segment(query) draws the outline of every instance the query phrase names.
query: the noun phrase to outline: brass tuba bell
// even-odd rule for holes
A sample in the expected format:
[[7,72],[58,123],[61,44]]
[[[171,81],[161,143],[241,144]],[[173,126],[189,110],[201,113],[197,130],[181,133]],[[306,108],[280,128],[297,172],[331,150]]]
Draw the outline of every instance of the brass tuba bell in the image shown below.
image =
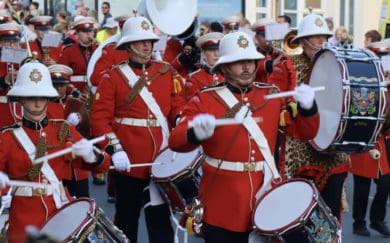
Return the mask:
[[285,52],[289,55],[298,55],[302,53],[303,51],[303,50],[300,44],[292,43],[292,41],[297,35],[297,30],[290,30],[285,36],[283,40],[283,46],[282,46]]

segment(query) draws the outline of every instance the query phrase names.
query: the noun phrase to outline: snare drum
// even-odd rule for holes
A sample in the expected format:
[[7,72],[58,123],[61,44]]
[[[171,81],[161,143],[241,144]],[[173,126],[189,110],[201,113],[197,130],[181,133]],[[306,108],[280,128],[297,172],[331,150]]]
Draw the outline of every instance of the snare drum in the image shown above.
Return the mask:
[[200,150],[196,150],[186,153],[173,152],[171,149],[164,149],[156,158],[154,162],[159,162],[162,164],[156,164],[151,167],[151,174],[152,178],[156,183],[167,201],[174,210],[184,211],[185,207],[191,203],[194,197],[198,196],[200,180],[201,176],[200,165],[204,158],[203,154]]
[[253,215],[253,222],[256,229],[260,234],[267,236],[277,237],[283,242],[294,232],[301,229],[302,236],[310,242],[338,242],[341,236],[341,227],[336,217],[332,215],[331,211],[322,200],[314,184],[308,180],[302,179],[291,179],[277,185],[262,196],[259,200]]
[[326,152],[336,152],[357,153],[366,151],[374,147],[384,121],[386,105],[386,87],[381,59],[368,49],[342,49],[334,47],[329,47],[323,49],[315,58],[309,81],[311,86],[325,86],[325,91],[321,92],[316,92],[315,97],[320,115],[320,123],[319,130],[315,138],[310,143],[316,150]]
[[54,240],[58,240],[60,242],[105,242],[110,243],[121,242],[125,243],[129,242],[126,236],[106,217],[101,209],[96,207],[94,200],[86,198],[79,198],[63,206],[55,213],[50,218],[41,228],[41,232]]

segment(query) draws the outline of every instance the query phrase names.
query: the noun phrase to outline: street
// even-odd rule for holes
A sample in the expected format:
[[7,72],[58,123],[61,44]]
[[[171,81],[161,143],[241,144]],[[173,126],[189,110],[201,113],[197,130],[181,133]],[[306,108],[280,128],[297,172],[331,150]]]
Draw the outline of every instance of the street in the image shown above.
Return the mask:
[[[342,241],[344,243],[364,243],[368,242],[373,243],[382,243],[389,242],[390,238],[385,238],[375,231],[370,229],[371,237],[365,237],[354,235],[352,232],[352,199],[353,185],[352,181],[352,177],[350,174],[347,179],[346,187],[350,209],[350,212],[343,214],[343,219],[342,226],[343,224]],[[97,205],[103,209],[105,213],[105,215],[112,219],[114,214],[114,205],[107,202],[106,186],[96,186],[91,183],[90,188],[91,197],[93,197],[96,201]],[[143,217],[142,214],[140,220],[139,236],[138,243],[148,243],[147,234]],[[204,242],[201,238],[193,236],[188,236],[188,243],[202,243]],[[180,243],[185,242],[183,232],[179,230],[178,237]],[[370,202],[377,186],[373,183],[371,185]],[[388,206],[388,211],[386,219],[389,225],[390,223],[390,203]],[[368,212],[367,214],[366,221],[368,218]],[[367,211],[369,212],[369,207]]]

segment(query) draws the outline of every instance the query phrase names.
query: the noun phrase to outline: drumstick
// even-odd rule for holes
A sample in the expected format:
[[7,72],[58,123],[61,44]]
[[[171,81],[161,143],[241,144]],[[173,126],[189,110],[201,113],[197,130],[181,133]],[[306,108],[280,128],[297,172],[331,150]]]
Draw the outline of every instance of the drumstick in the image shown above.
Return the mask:
[[34,187],[34,188],[47,186],[51,184],[46,183],[32,182],[28,181],[14,180],[10,180],[8,184],[9,186],[20,187]]
[[[134,164],[130,164],[130,166],[131,168],[136,167],[144,167],[148,166],[159,165],[164,164],[161,162],[158,162],[154,163],[146,163]],[[115,167],[114,166],[110,166],[109,169],[115,169]]]
[[[40,157],[36,159],[35,159],[34,163],[37,163],[52,159],[72,152],[72,147],[70,147],[59,151],[49,154],[45,156]],[[89,140],[89,142],[91,142],[93,144],[103,141],[106,139],[106,135],[105,135]]]
[[[280,98],[294,95],[295,94],[295,90],[293,91],[289,91],[272,94],[266,95],[264,97],[265,99],[269,99]],[[323,86],[319,86],[317,87],[312,87],[314,91],[320,91],[325,90],[325,87]]]
[[[220,118],[215,120],[215,126],[219,126],[230,125],[242,124],[244,122],[242,121],[237,120],[234,118]],[[262,121],[262,117],[253,117],[253,119],[257,122],[258,122]],[[188,124],[189,127],[193,127],[193,121],[189,121]]]

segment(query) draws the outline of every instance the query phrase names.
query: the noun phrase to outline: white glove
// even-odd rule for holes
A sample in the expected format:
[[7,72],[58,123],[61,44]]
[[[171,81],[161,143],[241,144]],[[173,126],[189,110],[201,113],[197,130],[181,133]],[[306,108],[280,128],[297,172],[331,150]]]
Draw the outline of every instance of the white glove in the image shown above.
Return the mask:
[[67,120],[69,123],[70,124],[76,126],[80,123],[80,119],[77,113],[73,112],[74,113],[70,113],[67,118]]
[[83,158],[86,163],[94,163],[96,160],[96,156],[93,150],[93,144],[89,141],[86,139],[84,138],[72,145],[72,153]]
[[209,114],[200,114],[195,116],[192,122],[193,124],[194,133],[196,137],[200,142],[209,138],[213,135],[215,127],[215,117]]
[[11,195],[7,193],[8,194],[6,194],[2,196],[1,197],[1,205],[5,208],[9,208],[11,204],[12,197]]
[[304,84],[301,84],[295,88],[294,99],[299,103],[302,108],[308,110],[312,108],[314,102],[315,92],[314,94],[314,89],[308,85]]
[[4,189],[10,182],[8,175],[2,172],[0,172],[0,190]]
[[130,161],[126,153],[127,152],[121,151],[117,151],[119,152],[115,152],[111,157],[114,166],[117,171],[125,171],[130,172],[131,167],[130,165]]

